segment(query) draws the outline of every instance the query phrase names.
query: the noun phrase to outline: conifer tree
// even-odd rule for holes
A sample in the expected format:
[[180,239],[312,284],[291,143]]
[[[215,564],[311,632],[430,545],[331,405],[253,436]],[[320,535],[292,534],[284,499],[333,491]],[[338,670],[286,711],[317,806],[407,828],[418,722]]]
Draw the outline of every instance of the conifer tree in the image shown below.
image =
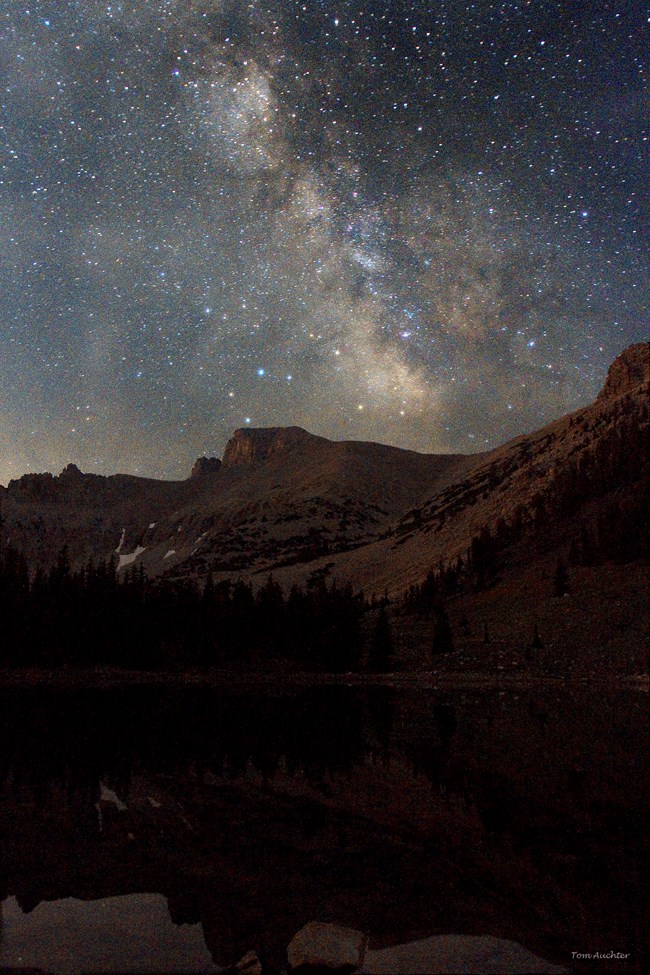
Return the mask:
[[434,656],[453,652],[454,648],[453,636],[449,619],[447,612],[443,604],[439,603],[436,607],[432,651]]
[[379,673],[385,673],[390,671],[394,649],[390,624],[383,604],[380,608],[371,638],[368,660],[368,670]]
[[325,670],[337,672],[358,670],[361,648],[361,636],[360,619],[363,608],[363,600],[361,595],[355,595],[349,581],[340,590],[333,581],[329,590],[324,593],[322,625],[324,629],[323,636],[323,662]]
[[557,597],[562,597],[570,592],[568,571],[564,563],[560,558],[557,563],[554,575],[554,595]]

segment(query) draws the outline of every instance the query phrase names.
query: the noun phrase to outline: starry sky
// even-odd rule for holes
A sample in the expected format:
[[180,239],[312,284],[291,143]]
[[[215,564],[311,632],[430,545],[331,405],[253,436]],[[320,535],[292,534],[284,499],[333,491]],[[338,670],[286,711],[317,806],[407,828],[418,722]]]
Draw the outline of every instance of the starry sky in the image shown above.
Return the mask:
[[184,478],[198,454],[219,455],[235,427],[296,424],[333,439],[370,439],[423,451],[469,452],[489,448],[592,400],[615,354],[648,335],[647,239],[643,237],[649,107],[643,72],[650,8],[637,0],[431,0],[427,3],[397,0],[113,0],[0,0],[0,482],[30,470],[59,470],[71,460],[85,470]]

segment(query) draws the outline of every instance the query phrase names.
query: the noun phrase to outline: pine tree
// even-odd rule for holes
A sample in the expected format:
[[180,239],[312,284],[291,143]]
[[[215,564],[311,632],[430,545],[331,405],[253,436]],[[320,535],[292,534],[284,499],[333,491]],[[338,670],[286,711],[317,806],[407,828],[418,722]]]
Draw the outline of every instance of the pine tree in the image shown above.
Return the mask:
[[443,604],[439,603],[435,611],[435,619],[432,650],[433,656],[454,652],[453,636],[449,619],[447,612]]
[[212,605],[215,599],[215,587],[212,572],[209,571],[203,588],[202,599],[205,606],[212,609]]
[[554,576],[554,595],[557,597],[562,597],[569,593],[570,589],[568,572],[564,562],[560,559],[557,563]]
[[284,650],[285,623],[284,600],[282,588],[274,579],[272,573],[268,577],[266,583],[258,590],[255,607],[256,619],[256,627],[255,644],[258,651],[263,644],[266,651],[275,653],[279,650]]
[[385,673],[390,671],[394,648],[390,624],[384,605],[381,605],[372,634],[368,659],[368,670],[379,673]]
[[361,637],[360,618],[364,608],[362,596],[354,594],[351,584],[347,583],[339,590],[334,581],[325,596],[321,624],[323,631],[324,670],[328,671],[341,672],[358,670],[361,650]]

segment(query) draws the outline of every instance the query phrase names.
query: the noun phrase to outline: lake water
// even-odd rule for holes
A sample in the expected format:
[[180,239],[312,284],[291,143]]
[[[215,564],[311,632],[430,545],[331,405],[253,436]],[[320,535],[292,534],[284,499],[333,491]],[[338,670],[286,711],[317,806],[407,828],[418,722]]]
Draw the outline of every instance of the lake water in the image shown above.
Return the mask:
[[[280,968],[289,939],[309,920],[333,921],[368,931],[373,949],[442,934],[489,935],[514,941],[546,959],[573,971],[643,971],[647,935],[647,861],[648,737],[647,696],[637,692],[546,685],[523,690],[401,690],[389,687],[316,687],[291,690],[155,687],[83,691],[3,689],[0,694],[0,899],[3,903],[2,965],[40,965],[54,972],[95,971],[207,972],[232,963],[252,947]],[[616,961],[573,959],[572,955],[614,951],[630,956]]]

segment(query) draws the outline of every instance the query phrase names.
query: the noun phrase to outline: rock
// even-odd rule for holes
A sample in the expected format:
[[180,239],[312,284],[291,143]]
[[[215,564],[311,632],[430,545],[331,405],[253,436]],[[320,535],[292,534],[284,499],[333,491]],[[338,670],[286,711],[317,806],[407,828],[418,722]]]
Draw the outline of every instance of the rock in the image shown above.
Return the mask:
[[9,482],[7,492],[9,496],[21,500],[50,500],[55,496],[56,490],[55,477],[50,473],[35,473],[23,475],[20,479],[14,479]]
[[73,478],[79,478],[84,476],[81,471],[77,465],[73,463],[70,463],[61,471],[60,478],[66,479]]
[[332,971],[342,971],[353,972],[362,966],[367,943],[367,935],[360,931],[330,923],[310,922],[295,935],[288,947],[287,953],[290,969],[317,968]]
[[638,343],[629,347],[620,354],[610,366],[604,386],[598,396],[598,400],[619,396],[650,382],[650,343]]
[[201,478],[218,473],[221,467],[221,461],[215,457],[208,458],[203,456],[197,459],[192,468],[190,475],[190,479],[194,479]]
[[256,952],[251,950],[244,955],[236,964],[227,970],[228,975],[262,975],[263,967],[261,962]]
[[242,428],[235,430],[225,449],[222,462],[224,467],[233,467],[258,463],[267,459],[274,454],[283,453],[315,443],[327,444],[330,442],[311,434],[299,427],[288,427],[284,428]]

